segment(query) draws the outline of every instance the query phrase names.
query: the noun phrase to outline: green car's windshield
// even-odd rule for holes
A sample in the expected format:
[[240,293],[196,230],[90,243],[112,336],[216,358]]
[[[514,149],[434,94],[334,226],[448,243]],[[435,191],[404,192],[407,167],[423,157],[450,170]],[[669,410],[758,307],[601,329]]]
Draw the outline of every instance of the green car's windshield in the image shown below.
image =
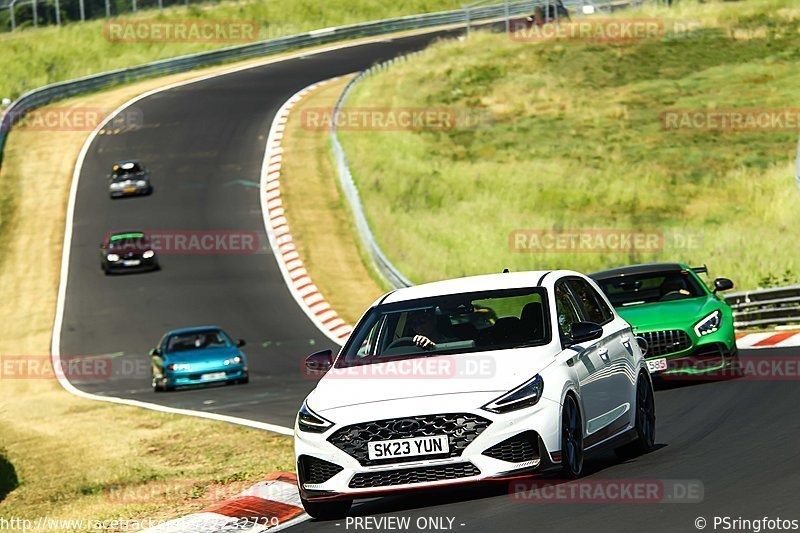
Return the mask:
[[[547,317],[546,295],[543,288],[527,288],[446,295],[377,306],[368,313],[351,336],[336,367],[341,367],[384,362],[390,359],[433,355],[506,349],[522,345],[546,344],[550,338]],[[419,334],[429,338],[433,344],[424,349],[415,345],[413,338]]]
[[699,297],[705,294],[697,279],[687,271],[681,270],[654,272],[636,275],[628,275],[605,279],[596,280],[614,307],[625,307],[649,303],[669,301]]

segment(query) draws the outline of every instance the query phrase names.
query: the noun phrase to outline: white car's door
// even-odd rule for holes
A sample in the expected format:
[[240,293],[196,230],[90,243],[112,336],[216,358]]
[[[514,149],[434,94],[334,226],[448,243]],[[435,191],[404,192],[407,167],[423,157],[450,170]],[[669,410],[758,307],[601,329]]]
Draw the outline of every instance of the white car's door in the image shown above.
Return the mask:
[[603,339],[600,351],[605,367],[602,380],[603,411],[599,419],[593,420],[588,429],[589,433],[600,432],[597,437],[602,438],[613,435],[627,427],[634,413],[631,403],[632,394],[635,387],[636,369],[634,349],[631,343],[635,342],[630,326],[623,320],[615,315],[598,291],[587,281],[581,278],[570,278],[569,286],[579,305],[584,320],[603,325]]
[[554,293],[558,323],[562,345],[566,353],[574,362],[572,366],[577,376],[587,433],[591,433],[591,426],[609,409],[610,402],[604,377],[607,364],[604,357],[606,352],[603,338],[567,347],[570,327],[573,323],[584,321],[577,302],[568,287],[566,279],[555,282]]

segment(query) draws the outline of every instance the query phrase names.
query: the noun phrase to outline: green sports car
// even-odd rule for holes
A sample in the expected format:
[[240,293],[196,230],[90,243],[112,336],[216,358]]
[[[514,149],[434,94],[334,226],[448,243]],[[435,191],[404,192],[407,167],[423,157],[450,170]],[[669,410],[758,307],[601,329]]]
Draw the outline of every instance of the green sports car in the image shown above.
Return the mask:
[[605,293],[619,314],[632,325],[634,333],[647,341],[647,364],[651,373],[665,377],[699,375],[722,371],[736,361],[737,353],[731,308],[716,293],[733,288],[733,282],[726,278],[714,279],[714,289],[710,290],[697,274],[707,273],[706,267],[693,268],[677,263],[653,263],[616,268],[595,273],[590,275]]

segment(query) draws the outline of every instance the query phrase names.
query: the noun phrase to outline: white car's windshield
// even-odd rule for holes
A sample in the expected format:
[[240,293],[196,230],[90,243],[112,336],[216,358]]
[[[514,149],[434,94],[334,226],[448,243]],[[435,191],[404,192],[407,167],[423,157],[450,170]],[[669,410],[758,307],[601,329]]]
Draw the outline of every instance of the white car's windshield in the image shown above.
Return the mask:
[[[384,362],[392,359],[451,353],[464,353],[505,349],[521,346],[545,344],[550,340],[545,290],[540,288],[525,288],[446,295],[377,306],[364,317],[352,335],[337,363],[337,367]],[[431,342],[419,342],[420,336]]]

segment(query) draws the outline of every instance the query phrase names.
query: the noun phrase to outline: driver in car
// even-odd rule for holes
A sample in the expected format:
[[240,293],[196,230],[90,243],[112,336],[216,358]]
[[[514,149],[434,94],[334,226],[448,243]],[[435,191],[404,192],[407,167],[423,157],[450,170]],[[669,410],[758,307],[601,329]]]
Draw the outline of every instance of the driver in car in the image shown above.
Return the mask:
[[436,343],[441,341],[436,324],[436,319],[434,313],[430,311],[420,311],[412,315],[409,319],[409,325],[411,330],[414,334],[413,341],[416,346],[426,349],[435,347]]

